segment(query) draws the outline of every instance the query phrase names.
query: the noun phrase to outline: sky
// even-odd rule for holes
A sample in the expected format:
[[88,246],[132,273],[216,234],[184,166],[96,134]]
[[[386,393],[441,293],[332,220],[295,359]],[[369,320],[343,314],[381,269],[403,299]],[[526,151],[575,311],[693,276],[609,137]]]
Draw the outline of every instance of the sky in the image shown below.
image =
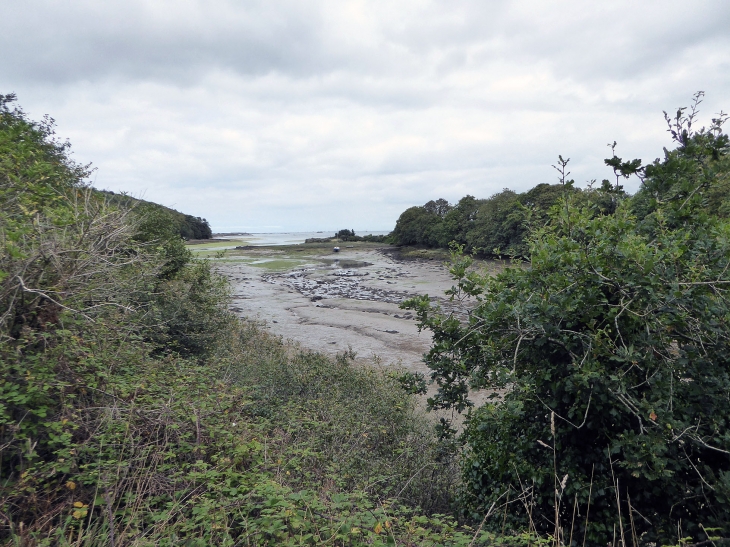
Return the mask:
[[[653,161],[671,144],[662,112],[689,105],[695,91],[706,92],[699,119],[705,126],[720,109],[730,110],[730,3],[726,0],[659,0],[592,2],[581,0],[453,0],[445,1],[253,0],[2,0],[3,31],[0,35],[0,94],[14,93],[30,118],[54,117],[59,137],[70,139],[75,160],[97,167],[90,180],[97,188],[125,192],[207,219],[215,232],[271,232],[350,229],[391,230],[404,209],[443,197],[453,203],[468,194],[483,199],[507,187],[522,192],[540,183],[558,182],[553,166],[559,154],[571,159],[569,167],[577,186],[613,175],[603,163],[614,140],[618,156]],[[639,186],[635,179],[625,186],[632,192]]]

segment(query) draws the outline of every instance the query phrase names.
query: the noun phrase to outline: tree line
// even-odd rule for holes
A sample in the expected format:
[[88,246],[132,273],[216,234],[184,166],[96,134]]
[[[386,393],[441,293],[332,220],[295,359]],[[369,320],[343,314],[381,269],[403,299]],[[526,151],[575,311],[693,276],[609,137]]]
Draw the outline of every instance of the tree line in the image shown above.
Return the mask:
[[520,193],[506,188],[486,199],[478,199],[470,195],[465,196],[455,204],[450,204],[446,199],[431,200],[424,205],[411,207],[401,214],[390,237],[393,243],[400,246],[410,245],[434,248],[448,248],[451,242],[456,242],[468,252],[483,256],[504,256],[527,257],[529,249],[528,235],[536,228],[548,223],[550,210],[568,193],[576,200],[585,206],[590,207],[599,215],[614,213],[618,201],[626,195],[620,180],[614,183],[605,178],[600,186],[591,185],[586,189],[576,188],[572,179],[556,184],[540,183],[528,191]]

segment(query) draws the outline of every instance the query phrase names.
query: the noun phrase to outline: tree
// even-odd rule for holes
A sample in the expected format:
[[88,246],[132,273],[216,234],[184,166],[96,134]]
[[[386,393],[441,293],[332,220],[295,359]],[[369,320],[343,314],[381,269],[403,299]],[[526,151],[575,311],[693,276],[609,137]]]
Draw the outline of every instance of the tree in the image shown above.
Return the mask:
[[477,213],[484,200],[479,200],[469,194],[460,200],[457,205],[449,210],[444,216],[442,236],[439,243],[440,247],[447,248],[452,241],[454,241],[462,245],[467,243],[468,233],[473,227],[477,217]]
[[448,201],[442,198],[435,201],[432,200],[426,203],[423,207],[428,213],[435,214],[443,218],[452,208]]
[[703,541],[713,526],[729,534],[727,510],[730,499],[730,222],[705,211],[706,198],[728,175],[728,137],[721,132],[722,116],[709,129],[694,132],[680,109],[673,129],[678,147],[644,169],[642,187],[635,198],[618,201],[615,215],[598,215],[569,190],[551,213],[551,223],[531,235],[529,262],[492,277],[470,270],[470,259],[456,256],[452,271],[459,284],[449,293],[453,299],[474,299],[466,322],[431,307],[428,297],[414,298],[404,305],[417,311],[420,327],[433,331],[433,346],[425,358],[439,391],[429,402],[431,408],[471,409],[470,388],[492,389],[491,402],[469,411],[462,439],[467,448],[463,460],[465,512],[478,519],[495,503],[511,500],[505,518],[516,527],[527,525],[567,541],[573,519],[578,523],[574,537],[581,543],[583,529],[589,544],[606,544],[615,535],[637,534],[634,540],[676,542],[679,525],[683,536]]
[[515,255],[521,253],[515,248],[522,243],[524,229],[523,224],[523,212],[518,199],[518,194],[511,190],[505,188],[502,192],[495,194],[483,202],[477,211],[475,221],[466,236],[468,247],[486,255],[492,255],[497,251]]
[[203,218],[190,215],[184,215],[180,221],[180,225],[179,232],[181,237],[185,239],[210,239],[212,236],[212,231],[207,220]]
[[392,233],[396,245],[421,245],[429,247],[439,247],[443,238],[443,218],[440,213],[447,209],[443,205],[444,199],[437,202],[430,202],[423,206],[409,208],[401,214]]
[[340,229],[334,236],[334,238],[338,239],[345,242],[352,241],[360,241],[362,238],[356,235],[354,230],[350,229]]
[[[448,248],[453,241],[467,250],[483,256],[494,256],[496,250],[509,256],[522,257],[528,253],[527,237],[531,228],[542,226],[547,222],[549,210],[564,192],[563,185],[551,185],[543,183],[522,194],[506,189],[486,199],[478,199],[470,195],[465,196],[453,207],[445,199],[433,200],[420,207],[411,207],[401,214],[392,235],[396,245],[420,245],[428,247]],[[585,195],[588,200],[605,213],[616,198],[614,194],[599,190]],[[571,187],[570,192],[582,192]]]

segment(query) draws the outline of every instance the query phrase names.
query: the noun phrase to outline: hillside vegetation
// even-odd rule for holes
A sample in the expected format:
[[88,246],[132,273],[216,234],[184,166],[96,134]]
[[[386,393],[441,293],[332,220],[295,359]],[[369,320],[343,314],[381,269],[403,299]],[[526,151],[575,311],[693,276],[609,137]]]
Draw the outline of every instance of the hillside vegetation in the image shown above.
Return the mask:
[[450,292],[454,298],[474,300],[467,322],[435,309],[427,296],[415,298],[404,305],[418,312],[420,327],[432,330],[435,339],[426,360],[439,389],[430,406],[463,411],[470,407],[469,388],[477,387],[493,390],[493,400],[470,413],[462,440],[464,444],[462,510],[475,519],[506,499],[513,501],[502,522],[487,522],[492,529],[525,528],[551,535],[557,543],[647,545],[709,543],[730,535],[730,224],[726,217],[730,170],[730,140],[722,131],[724,114],[713,120],[709,129],[695,130],[701,93],[690,110],[682,109],[666,121],[676,147],[648,165],[612,157],[605,161],[621,176],[635,174],[643,181],[637,195],[618,199],[611,214],[575,189],[565,175],[567,162],[560,160],[562,195],[549,213],[549,222],[529,232],[527,261],[492,277],[468,268],[472,260],[456,250],[452,272],[458,283]]
[[[437,388],[429,406],[467,413],[461,434],[445,419],[436,428],[419,413],[411,394],[425,392],[425,378],[355,367],[352,351],[333,359],[286,344],[255,323],[236,318],[228,310],[228,286],[207,261],[193,260],[174,217],[167,210],[92,190],[86,182],[90,168],[71,161],[67,144],[56,140],[50,120],[33,122],[14,104],[14,97],[0,95],[0,542],[7,545],[244,545],[435,545],[715,545],[730,535],[730,224],[729,220],[730,146],[719,116],[707,130],[695,130],[699,94],[693,108],[666,119],[676,146],[651,164],[608,158],[617,178],[595,190],[576,191],[560,158],[561,183],[521,194],[502,193],[481,202],[467,197],[454,207],[438,201],[412,213],[431,220],[436,244],[452,241],[454,286],[447,296],[469,302],[466,319],[441,311],[427,295],[405,302],[435,339],[426,360]],[[485,249],[494,242],[513,241],[510,254],[528,258],[492,277],[479,272],[463,251]],[[494,396],[477,409],[468,396],[472,388],[488,388]],[[635,175],[643,181],[636,196],[624,195],[620,182]],[[408,233],[402,216],[395,232]]]
[[212,236],[212,231],[208,222],[206,219],[182,213],[178,211],[161,205],[124,194],[120,194],[105,190],[102,190],[108,202],[125,209],[137,209],[145,214],[162,214],[168,217],[168,221],[181,238],[186,240],[197,239],[210,239]]
[[90,169],[69,160],[68,145],[55,139],[50,121],[34,122],[13,105],[14,96],[0,96],[0,527],[0,543],[12,545],[467,545],[492,535],[458,526],[454,518],[441,514],[451,510],[457,475],[453,445],[438,442],[396,377],[353,366],[351,353],[333,359],[290,347],[252,323],[239,320],[228,312],[228,286],[205,261],[193,261],[168,213],[159,207],[142,207],[90,189],[85,182]]

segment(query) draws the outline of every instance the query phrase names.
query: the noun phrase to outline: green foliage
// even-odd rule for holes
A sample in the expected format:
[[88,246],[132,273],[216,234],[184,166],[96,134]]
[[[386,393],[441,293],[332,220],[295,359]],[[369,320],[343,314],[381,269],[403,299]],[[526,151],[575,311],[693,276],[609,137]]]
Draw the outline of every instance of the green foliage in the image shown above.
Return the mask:
[[[302,487],[316,483],[330,483],[341,491],[359,491],[384,497],[397,498],[403,503],[432,512],[450,511],[454,484],[457,476],[453,454],[434,440],[431,424],[419,416],[414,407],[414,401],[406,396],[397,380],[371,368],[360,368],[351,364],[352,354],[344,354],[334,361],[318,354],[299,353],[292,359],[284,359],[278,354],[258,359],[255,367],[238,367],[232,370],[233,377],[239,385],[252,385],[254,403],[251,412],[268,420],[272,429],[291,431],[293,452],[287,459],[306,468],[299,479]],[[293,432],[290,424],[299,424]]]
[[[231,323],[205,361],[185,359],[173,353],[155,357],[154,347],[134,336],[122,336],[102,325],[80,322],[63,336],[54,332],[54,351],[27,352],[15,367],[6,353],[2,402],[16,409],[5,421],[4,446],[18,445],[17,457],[5,450],[0,506],[6,518],[3,536],[28,544],[172,544],[198,540],[200,544],[385,545],[406,541],[424,545],[469,545],[476,531],[458,526],[454,519],[442,515],[424,516],[413,509],[414,498],[437,503],[445,465],[433,460],[435,444],[398,386],[384,375],[353,367],[347,354],[335,361],[309,353],[291,355],[291,349],[251,324]],[[492,536],[479,531],[482,543]],[[417,492],[427,482],[430,489]],[[84,328],[83,338],[75,328]]]
[[[351,242],[360,241],[380,243],[389,241],[388,236],[380,235],[374,235],[370,234],[362,236],[357,236],[354,230],[343,229],[338,231],[332,238],[345,242]],[[312,238],[307,240],[307,242],[317,242],[321,240],[318,238]],[[328,241],[330,239],[324,238]]]
[[104,194],[109,202],[124,208],[131,209],[139,209],[144,210],[146,214],[165,217],[167,228],[179,238],[186,240],[195,239],[210,239],[212,236],[212,231],[206,219],[185,214],[170,208],[155,203],[132,197],[123,193],[118,194],[114,192],[102,189],[101,193]]
[[379,235],[367,234],[363,236],[358,236],[361,241],[375,243],[386,243],[390,244],[392,241],[390,235]]
[[163,262],[159,274],[160,279],[173,279],[191,259],[192,255],[185,245],[180,235],[173,215],[165,209],[154,204],[142,203],[132,203],[133,208],[129,209],[136,216],[134,224],[136,228],[133,239],[141,244],[154,245]]
[[187,356],[204,355],[210,351],[225,330],[230,327],[232,317],[220,303],[228,301],[229,288],[225,280],[212,272],[207,262],[197,262],[187,266],[174,277],[157,284],[153,299],[140,317],[139,322],[144,328],[145,337],[156,344],[160,351],[173,351]]
[[730,160],[728,156],[728,136],[722,133],[721,128],[727,116],[723,114],[712,120],[711,128],[692,133],[691,128],[697,114],[702,94],[696,96],[690,115],[685,116],[684,109],[679,109],[673,120],[665,113],[669,131],[679,146],[673,151],[666,150],[664,159],[655,161],[644,168],[645,180],[632,202],[632,210],[643,222],[642,230],[655,231],[663,227],[674,228],[684,225],[704,222],[708,215],[728,218],[729,205],[728,192],[730,181]]
[[427,383],[425,375],[419,372],[415,373],[409,372],[405,372],[396,376],[396,378],[401,386],[407,393],[423,395],[427,393]]
[[[12,496],[26,469],[50,463],[49,477],[69,472],[68,456],[74,445],[74,434],[68,425],[68,413],[97,399],[93,394],[103,389],[120,364],[125,367],[143,354],[125,351],[127,346],[159,338],[160,324],[151,324],[149,317],[164,316],[165,343],[181,341],[174,347],[200,349],[201,326],[211,330],[221,312],[222,295],[203,283],[210,272],[202,265],[188,265],[190,255],[162,218],[140,211],[131,212],[108,202],[104,196],[87,187],[83,178],[89,171],[76,165],[67,156],[68,145],[58,145],[53,137],[52,120],[39,124],[27,120],[20,109],[10,110],[8,97],[3,97],[0,128],[3,188],[0,269],[0,366],[2,370],[0,389],[0,469]],[[193,297],[197,324],[165,311],[172,300],[172,282],[177,290],[187,283],[188,293],[207,290],[203,297]],[[141,346],[148,352],[163,349],[161,343]],[[35,491],[19,489],[27,495]]]
[[477,212],[473,229],[468,232],[466,240],[470,248],[483,250],[484,254],[488,254],[524,255],[524,213],[525,209],[521,205],[518,194],[508,189],[504,189],[503,191],[492,196],[483,203]]
[[68,151],[70,146],[67,142],[61,143],[55,137],[52,118],[46,117],[40,122],[31,122],[19,107],[11,108],[15,95],[0,95],[0,215],[0,223],[6,234],[15,233],[30,219],[37,214],[60,207],[63,191],[80,186],[90,171],[88,166],[78,165],[69,158]]
[[[405,305],[418,313],[420,327],[433,331],[433,345],[426,359],[439,390],[429,403],[433,408],[469,409],[469,389],[488,388],[493,394],[490,402],[470,412],[462,439],[468,447],[463,460],[464,509],[475,517],[505,496],[513,500],[506,522],[568,539],[574,510],[590,544],[603,544],[631,529],[643,541],[677,542],[677,530],[697,541],[706,539],[704,529],[715,527],[727,535],[730,488],[730,341],[728,291],[730,284],[730,223],[708,213],[705,204],[717,184],[728,180],[728,139],[717,120],[709,131],[692,132],[681,110],[676,120],[679,147],[645,168],[642,188],[634,199],[618,204],[614,215],[597,215],[595,206],[586,206],[580,195],[569,191],[552,213],[552,224],[532,234],[529,265],[510,268],[493,278],[473,271],[468,260],[456,255],[452,273],[459,283],[450,296],[474,300],[466,322],[433,308],[427,297],[413,299]],[[639,164],[614,157],[606,162],[617,170],[617,177],[639,171]]]
[[[354,366],[352,351],[335,360],[289,347],[253,324],[238,320],[228,312],[228,288],[205,261],[194,262],[182,246],[173,218],[163,209],[111,199],[84,186],[84,173],[65,156],[67,147],[54,144],[50,127],[30,123],[19,110],[10,111],[4,96],[0,134],[2,153],[0,327],[0,543],[12,545],[443,545],[464,546],[492,544],[493,533],[460,525],[454,518],[439,513],[451,508],[456,457],[452,449],[432,438],[430,426],[394,377]],[[536,539],[526,535],[503,540],[525,543]]]
[[208,222],[206,219],[186,214],[180,222],[179,232],[181,237],[186,240],[193,239],[210,239],[212,236],[212,231]]
[[411,207],[401,214],[392,233],[393,241],[398,245],[416,245],[428,247],[441,247],[443,241],[449,237],[445,233],[443,216],[447,213],[428,204],[422,207]]
[[[465,196],[453,207],[445,200],[431,201],[421,207],[411,207],[401,214],[391,235],[393,242],[397,245],[412,245],[447,249],[452,242],[463,245],[468,252],[484,256],[501,256],[526,257],[529,253],[529,234],[531,230],[544,226],[549,220],[549,212],[565,193],[566,186],[562,184],[551,185],[543,183],[521,194],[506,189],[486,199],[477,199],[472,196]],[[570,180],[567,191],[579,195],[583,203],[594,208],[598,214],[612,213],[619,198],[623,196],[623,192],[609,185],[596,190],[590,189],[584,191],[573,188]]]
[[355,241],[358,239],[354,231],[355,230],[342,229],[337,232],[333,237],[345,241]]
[[[472,196],[467,195],[458,202],[455,206],[451,207],[447,205],[440,207],[443,212],[443,224],[439,241],[439,247],[447,247],[451,241],[455,241],[460,244],[466,243],[469,234],[473,229],[474,224],[478,214],[478,211],[485,200],[478,200]],[[438,200],[438,202],[445,202],[445,200]]]

